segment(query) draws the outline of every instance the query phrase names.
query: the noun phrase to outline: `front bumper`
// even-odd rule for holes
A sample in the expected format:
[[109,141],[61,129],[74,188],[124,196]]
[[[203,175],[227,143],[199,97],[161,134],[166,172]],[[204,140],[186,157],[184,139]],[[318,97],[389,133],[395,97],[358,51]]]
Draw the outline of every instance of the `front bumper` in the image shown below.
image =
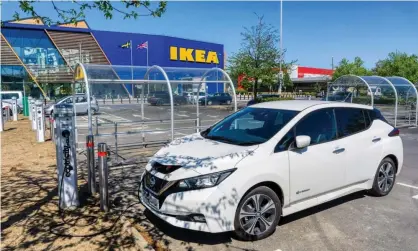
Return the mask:
[[[190,191],[174,193],[168,195],[161,204],[159,209],[152,206],[143,198],[143,192],[145,188],[143,182],[140,186],[140,190],[139,194],[141,203],[156,216],[168,223],[176,227],[192,230],[205,232],[216,233],[230,231],[234,231],[234,218],[236,209],[236,205],[233,203],[229,203],[225,194],[216,187]],[[183,220],[184,216],[194,215],[196,214],[203,215],[206,222],[200,222],[189,220]]]

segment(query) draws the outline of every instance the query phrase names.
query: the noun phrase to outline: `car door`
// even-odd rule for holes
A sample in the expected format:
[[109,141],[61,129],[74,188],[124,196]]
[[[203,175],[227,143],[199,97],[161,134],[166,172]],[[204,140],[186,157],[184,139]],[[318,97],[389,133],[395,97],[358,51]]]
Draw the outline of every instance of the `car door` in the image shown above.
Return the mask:
[[352,185],[359,182],[363,182],[373,177],[380,161],[381,153],[383,149],[382,140],[377,131],[370,128],[371,123],[368,111],[360,108],[349,108],[343,107],[341,108],[335,108],[335,112],[338,126],[338,137],[345,149],[344,161],[342,163],[344,164],[346,171],[346,185]]
[[327,108],[314,111],[308,114],[299,121],[293,129],[295,137],[303,135],[310,136],[311,142],[308,147],[301,149],[296,148],[294,142],[288,151],[289,155],[290,171],[290,197],[291,203],[296,203],[331,191],[345,185],[345,171],[341,163],[345,152],[340,152],[340,143],[337,139],[337,131],[334,113],[332,108]]
[[77,96],[75,106],[76,104],[76,109],[77,113],[86,113],[88,111],[88,107],[87,98],[84,96]]

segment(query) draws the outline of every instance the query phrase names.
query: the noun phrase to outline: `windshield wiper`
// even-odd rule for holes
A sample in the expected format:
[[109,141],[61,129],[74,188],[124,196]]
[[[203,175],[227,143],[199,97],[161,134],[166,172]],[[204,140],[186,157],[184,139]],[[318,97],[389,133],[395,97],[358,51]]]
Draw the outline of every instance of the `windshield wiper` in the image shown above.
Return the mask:
[[236,143],[238,145],[243,146],[247,146],[259,144],[263,143],[264,142],[256,141],[250,141],[246,142]]
[[230,143],[237,144],[237,142],[232,140],[231,139],[220,136],[210,136],[206,135],[205,139],[206,137],[206,139],[217,140],[227,143]]

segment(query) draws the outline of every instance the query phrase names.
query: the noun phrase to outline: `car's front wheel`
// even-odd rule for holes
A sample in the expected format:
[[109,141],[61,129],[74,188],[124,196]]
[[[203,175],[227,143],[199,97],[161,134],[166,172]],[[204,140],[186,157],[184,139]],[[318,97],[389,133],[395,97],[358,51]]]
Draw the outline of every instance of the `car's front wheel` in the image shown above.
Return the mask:
[[235,233],[238,239],[249,241],[259,240],[267,237],[273,233],[280,219],[281,213],[281,203],[276,193],[271,189],[265,186],[260,186],[247,193],[238,205],[234,221]]
[[375,175],[375,177],[372,189],[369,191],[372,195],[377,196],[385,196],[389,194],[393,187],[396,179],[396,166],[393,160],[392,159],[387,157],[380,162],[379,166]]

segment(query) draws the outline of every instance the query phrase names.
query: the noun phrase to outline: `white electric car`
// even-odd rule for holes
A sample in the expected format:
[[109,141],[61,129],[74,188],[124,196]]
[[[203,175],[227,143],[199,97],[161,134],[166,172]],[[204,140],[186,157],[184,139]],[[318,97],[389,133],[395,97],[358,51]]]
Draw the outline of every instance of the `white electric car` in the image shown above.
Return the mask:
[[265,238],[274,232],[280,218],[357,191],[366,190],[376,196],[386,196],[391,190],[403,164],[403,144],[399,134],[399,130],[388,124],[379,111],[369,106],[348,103],[319,101],[278,101],[257,104],[245,108],[231,115],[204,131],[175,140],[155,154],[147,165],[140,184],[139,195],[142,202],[151,212],[168,223],[181,228],[215,233],[229,231],[234,231],[238,238],[245,240],[255,240]]

